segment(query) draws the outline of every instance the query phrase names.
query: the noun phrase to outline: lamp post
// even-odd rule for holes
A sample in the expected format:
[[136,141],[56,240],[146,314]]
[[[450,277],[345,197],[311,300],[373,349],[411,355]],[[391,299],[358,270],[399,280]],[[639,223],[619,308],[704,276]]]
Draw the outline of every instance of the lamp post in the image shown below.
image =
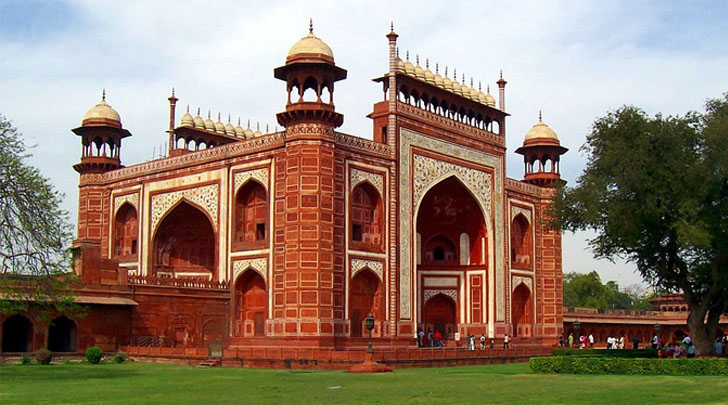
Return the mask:
[[370,353],[373,353],[372,340],[372,331],[374,327],[375,318],[374,318],[373,314],[370,313],[366,319],[366,327],[369,333],[369,339],[368,350],[366,350]]
[[577,336],[574,337],[577,338],[578,338],[578,334],[581,326],[579,321],[578,320],[574,322],[573,321],[572,327],[574,331],[574,332]]

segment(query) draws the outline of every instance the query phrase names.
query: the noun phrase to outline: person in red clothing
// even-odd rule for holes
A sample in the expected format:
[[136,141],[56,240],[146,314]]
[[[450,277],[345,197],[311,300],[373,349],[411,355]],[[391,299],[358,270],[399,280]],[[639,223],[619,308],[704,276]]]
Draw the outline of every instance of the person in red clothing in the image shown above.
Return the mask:
[[439,330],[436,330],[434,336],[434,346],[437,347],[441,347],[442,335]]

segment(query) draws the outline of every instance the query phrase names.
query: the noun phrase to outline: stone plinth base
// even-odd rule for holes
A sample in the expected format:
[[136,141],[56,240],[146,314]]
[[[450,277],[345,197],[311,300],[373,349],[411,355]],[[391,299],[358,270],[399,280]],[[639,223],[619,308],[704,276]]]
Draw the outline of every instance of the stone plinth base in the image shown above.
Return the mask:
[[349,368],[347,372],[354,373],[376,373],[391,372],[394,370],[392,368],[380,363],[373,361],[373,353],[367,352],[365,356],[365,362],[357,364]]

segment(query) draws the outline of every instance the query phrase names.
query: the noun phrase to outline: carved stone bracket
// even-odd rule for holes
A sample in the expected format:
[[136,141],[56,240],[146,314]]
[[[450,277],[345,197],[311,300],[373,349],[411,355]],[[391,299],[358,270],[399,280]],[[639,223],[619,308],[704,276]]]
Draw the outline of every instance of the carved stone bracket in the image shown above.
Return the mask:
[[132,192],[134,193],[115,196],[114,199],[114,215],[118,210],[124,203],[128,203],[132,205],[136,209],[138,214],[138,204],[139,196],[138,192]]
[[419,204],[420,200],[431,184],[442,179],[449,174],[454,175],[466,185],[481,204],[484,210],[486,216],[490,216],[491,208],[491,176],[486,172],[415,154],[413,157],[414,181],[413,188],[413,199],[415,207]]
[[350,190],[353,190],[354,187],[363,181],[367,181],[373,185],[379,192],[381,198],[383,198],[384,194],[383,176],[381,175],[358,169],[352,167],[350,174]]
[[350,270],[352,280],[357,273],[365,268],[369,269],[373,272],[379,277],[380,281],[383,281],[383,263],[380,261],[361,259],[356,259],[352,258],[350,261]]
[[261,257],[257,258],[237,260],[233,262],[233,275],[232,279],[233,283],[231,286],[234,284],[240,274],[241,275],[245,270],[251,269],[257,272],[263,279],[267,284],[267,279],[268,257]]
[[520,276],[514,276],[516,275],[512,276],[512,291],[515,291],[519,284],[524,284],[528,287],[529,291],[533,292],[532,278],[528,277]]
[[517,206],[512,205],[511,208],[511,222],[517,215],[521,214],[525,217],[528,222],[530,223],[532,222],[531,217],[531,210]]
[[429,289],[425,289],[424,292],[423,304],[427,302],[430,299],[439,294],[443,294],[447,296],[452,298],[457,304],[458,300],[458,291],[455,289],[435,289],[437,290]]
[[218,211],[219,207],[218,200],[218,184],[212,184],[206,186],[160,194],[153,195],[151,201],[152,210],[151,215],[151,222],[152,230],[155,230],[161,219],[167,211],[182,199],[186,199],[196,204],[206,210],[212,219],[215,229],[218,225]]
[[244,184],[250,179],[254,179],[261,183],[265,190],[268,191],[269,176],[269,172],[268,168],[258,168],[260,169],[255,169],[236,173],[234,177],[234,192],[237,193],[240,187]]

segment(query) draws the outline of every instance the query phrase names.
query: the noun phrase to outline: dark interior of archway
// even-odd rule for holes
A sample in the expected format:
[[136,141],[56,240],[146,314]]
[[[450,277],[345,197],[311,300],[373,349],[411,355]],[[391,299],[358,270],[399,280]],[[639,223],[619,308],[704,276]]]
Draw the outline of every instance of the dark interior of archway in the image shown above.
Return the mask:
[[137,253],[138,222],[136,210],[129,204],[124,204],[118,211],[115,217],[114,232],[114,257],[124,257],[136,255]]
[[55,352],[71,352],[76,350],[76,335],[77,331],[75,322],[65,316],[61,316],[53,320],[49,326],[48,343],[48,350]]
[[158,231],[154,239],[154,269],[155,273],[163,272],[167,274],[173,274],[177,276],[185,276],[185,273],[208,273],[215,277],[215,238],[212,226],[208,218],[198,209],[183,201],[167,215],[159,226]]
[[[236,309],[235,330],[236,336],[265,336],[266,295],[265,282],[259,274],[252,270],[248,270],[238,278],[235,288]],[[246,321],[252,321],[253,325],[252,330],[245,331],[245,325]]]
[[520,284],[515,290],[512,297],[512,314],[511,318],[513,325],[513,335],[518,337],[518,325],[531,324],[531,317],[530,292],[524,284]]
[[2,325],[2,352],[30,352],[32,348],[32,335],[33,331],[32,324],[29,319],[21,315],[15,315],[6,319]]
[[360,337],[364,336],[363,322],[370,313],[374,316],[375,320],[381,320],[381,302],[380,283],[378,278],[368,269],[363,269],[353,278],[351,283],[349,313],[350,311],[351,333],[351,337]]
[[265,245],[267,241],[268,206],[266,192],[262,185],[254,181],[250,181],[241,188],[237,195],[235,207],[235,223],[233,245],[234,249],[257,248]]
[[450,298],[442,294],[438,294],[428,300],[425,305],[423,318],[425,323],[431,327],[433,332],[440,330],[444,337],[449,331],[454,331],[456,320],[456,306],[454,301]]
[[511,225],[511,263],[513,267],[522,268],[530,268],[531,264],[531,236],[528,222],[522,214],[518,214],[514,219]]
[[437,184],[429,190],[423,199],[419,209],[417,220],[417,232],[421,235],[422,249],[422,265],[457,265],[460,261],[458,245],[461,233],[468,233],[470,241],[470,263],[485,263],[486,259],[482,255],[482,242],[485,235],[485,222],[478,203],[460,181],[453,176]]

